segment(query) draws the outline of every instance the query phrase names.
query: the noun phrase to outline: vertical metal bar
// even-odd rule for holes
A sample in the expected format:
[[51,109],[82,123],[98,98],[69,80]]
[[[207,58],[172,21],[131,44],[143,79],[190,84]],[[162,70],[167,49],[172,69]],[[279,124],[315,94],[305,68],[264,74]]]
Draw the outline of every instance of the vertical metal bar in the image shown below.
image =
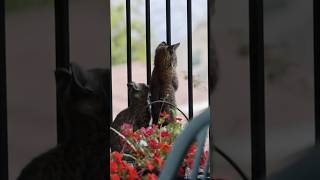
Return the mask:
[[147,84],[150,84],[151,74],[151,45],[150,22],[150,0],[146,0],[145,2],[146,16],[146,59],[147,65],[146,63],[147,69]]
[[187,0],[187,27],[188,45],[188,93],[189,115],[189,119],[193,118],[193,77],[192,58],[192,2],[191,0]]
[[107,93],[107,117],[109,118],[108,123],[108,130],[113,119],[112,96],[112,66],[111,47],[111,16],[110,12],[111,12],[110,4],[110,0],[107,0],[107,23],[106,21],[107,27],[107,49],[107,71],[107,83],[109,86]]
[[7,180],[8,180],[8,145],[7,124],[7,86],[6,79],[6,46],[5,23],[5,0],[0,0],[0,179]]
[[216,83],[217,75],[217,60],[214,42],[214,37],[213,35],[214,31],[214,26],[213,19],[215,12],[215,0],[207,0],[207,10],[208,32],[208,76],[209,98],[210,118],[211,124],[210,122],[209,135],[210,157],[210,162],[209,160],[210,166],[210,175],[212,179],[213,177],[214,163],[214,154],[215,150],[214,141],[214,116],[214,109],[213,102],[214,98],[213,96]]
[[[68,68],[69,66],[69,61],[70,57],[69,52],[69,1],[67,0],[55,0],[55,25],[56,53],[56,68],[62,68],[60,67]],[[62,143],[64,140],[63,117],[62,112],[62,107],[63,105],[62,100],[62,96],[58,90],[57,91],[57,125],[58,143]]]
[[250,84],[251,106],[251,136],[252,172],[252,180],[260,179],[264,179],[266,176],[266,168],[265,129],[265,106],[264,73],[264,31],[263,4],[263,0],[249,0],[249,21],[250,25],[249,29],[250,33]]
[[[127,40],[127,83],[132,82],[132,62],[131,45],[131,9],[130,0],[126,0],[126,22]],[[128,93],[128,106],[130,105],[129,92]]]
[[167,44],[170,44],[171,46],[171,2],[170,0],[166,0],[166,26],[167,40]]
[[314,23],[314,87],[315,105],[314,103],[315,109],[315,144],[320,145],[320,1],[318,0],[314,0],[313,3]]

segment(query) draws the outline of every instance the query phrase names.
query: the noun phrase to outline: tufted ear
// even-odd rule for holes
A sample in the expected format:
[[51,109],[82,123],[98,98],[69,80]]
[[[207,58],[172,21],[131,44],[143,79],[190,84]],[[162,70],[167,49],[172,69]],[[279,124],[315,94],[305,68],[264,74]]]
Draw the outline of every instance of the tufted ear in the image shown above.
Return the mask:
[[175,43],[177,44],[170,45],[168,48],[170,51],[171,52],[175,52],[176,50],[180,45],[180,43]]
[[134,90],[138,90],[137,84],[134,82],[129,82],[127,85],[129,89],[133,88]]
[[67,88],[70,83],[72,78],[72,74],[70,70],[71,69],[65,68],[57,68],[55,71],[56,86],[57,86],[58,91],[63,91]]
[[78,89],[84,92],[88,92],[89,93],[93,92],[92,88],[89,87],[87,82],[88,80],[87,72],[84,71],[81,67],[74,63],[71,63],[70,66],[71,71],[72,75],[72,82],[76,87]]

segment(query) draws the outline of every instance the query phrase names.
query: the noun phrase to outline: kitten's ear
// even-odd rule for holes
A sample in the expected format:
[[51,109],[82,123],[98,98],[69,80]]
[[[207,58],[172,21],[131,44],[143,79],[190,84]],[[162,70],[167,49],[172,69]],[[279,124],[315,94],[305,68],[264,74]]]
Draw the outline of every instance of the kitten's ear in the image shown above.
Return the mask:
[[175,43],[177,44],[170,45],[169,48],[170,52],[175,52],[176,50],[180,45],[180,43]]
[[63,68],[57,68],[55,71],[56,86],[57,86],[58,91],[62,91],[66,89],[68,85],[69,85],[72,78],[72,74],[70,70],[71,69]]
[[87,82],[88,78],[86,73],[81,67],[74,63],[71,63],[70,67],[72,72],[72,80],[76,87],[85,92],[93,92],[93,91],[89,86],[88,88]]
[[137,84],[134,82],[130,82],[127,84],[128,88],[133,88],[134,90],[138,90]]

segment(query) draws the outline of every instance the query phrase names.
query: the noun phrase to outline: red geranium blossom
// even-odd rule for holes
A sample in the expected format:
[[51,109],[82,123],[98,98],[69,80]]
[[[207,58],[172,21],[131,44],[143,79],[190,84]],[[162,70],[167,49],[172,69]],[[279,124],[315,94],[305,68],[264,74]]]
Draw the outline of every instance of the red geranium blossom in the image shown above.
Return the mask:
[[[122,124],[120,134],[121,132],[127,140],[121,139],[124,148],[123,148],[122,152],[112,152],[110,160],[110,179],[121,180],[119,179],[138,180],[154,180],[158,178],[154,173],[162,170],[163,168],[165,159],[170,152],[172,148],[173,143],[183,127],[178,118],[175,120],[170,121],[169,116],[167,112],[163,112],[159,115],[162,122],[171,121],[167,124],[164,128],[160,122],[157,126],[154,124],[146,128],[143,127],[134,131],[132,124]],[[177,172],[184,177],[187,168],[191,169],[193,165],[193,161],[196,151],[196,145],[192,144],[188,149],[187,154]],[[208,152],[202,154],[200,161],[201,168],[204,168]],[[123,160],[124,154],[128,162]],[[133,145],[129,145],[128,141]]]
[[110,173],[113,173],[117,171],[117,163],[112,160],[110,160]]
[[169,114],[165,111],[161,112],[160,113],[160,117],[165,117],[165,118],[169,117]]
[[148,144],[152,149],[156,149],[160,146],[159,145],[158,141],[154,139],[150,139],[149,141],[148,139]]
[[111,176],[111,180],[120,180],[120,179],[119,175],[116,174],[112,174]]
[[167,153],[170,152],[171,148],[172,147],[168,144],[164,143],[160,143],[160,150]]
[[146,162],[146,166],[148,169],[148,170],[152,171],[155,167],[152,162],[151,160],[147,160]]
[[161,131],[160,133],[161,137],[166,137],[170,136],[170,135],[169,131],[165,130],[166,131]]
[[121,162],[122,160],[122,154],[121,154],[117,151],[116,150],[113,154],[113,158],[114,157],[116,161]]
[[152,173],[149,173],[147,176],[147,180],[157,180],[157,178],[158,178],[156,174]]

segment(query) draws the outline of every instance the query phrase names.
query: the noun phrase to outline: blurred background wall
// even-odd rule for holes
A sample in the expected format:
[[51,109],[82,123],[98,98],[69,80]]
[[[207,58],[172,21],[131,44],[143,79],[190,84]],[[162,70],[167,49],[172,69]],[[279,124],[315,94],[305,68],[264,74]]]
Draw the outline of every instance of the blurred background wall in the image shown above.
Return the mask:
[[[7,39],[8,105],[9,157],[10,179],[14,180],[23,168],[31,159],[56,145],[56,107],[54,71],[55,67],[55,41],[53,0],[28,0],[24,1],[16,0],[7,0],[7,7],[6,17],[7,29]],[[107,22],[106,18],[109,10],[107,5],[107,1],[99,0],[88,1],[82,0],[70,0],[70,33],[71,61],[75,61],[86,68],[101,67],[106,67],[107,61],[108,42],[107,37]]]

